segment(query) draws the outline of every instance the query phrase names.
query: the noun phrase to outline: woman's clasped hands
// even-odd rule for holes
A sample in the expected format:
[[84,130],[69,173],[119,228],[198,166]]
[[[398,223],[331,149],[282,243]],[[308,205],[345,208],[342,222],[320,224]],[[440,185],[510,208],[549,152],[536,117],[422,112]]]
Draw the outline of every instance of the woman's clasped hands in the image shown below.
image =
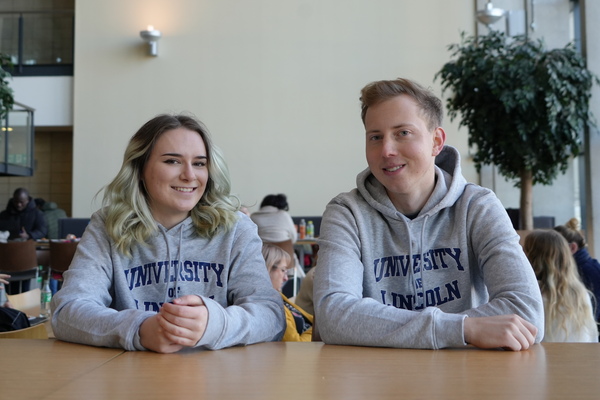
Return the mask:
[[141,325],[139,330],[140,340],[141,344],[146,348],[153,351],[161,353],[171,353],[176,352],[185,347],[194,347],[202,337],[205,331],[208,320],[208,311],[204,303],[200,297],[195,295],[188,295],[174,299],[172,303],[165,303],[157,314],[145,320]]

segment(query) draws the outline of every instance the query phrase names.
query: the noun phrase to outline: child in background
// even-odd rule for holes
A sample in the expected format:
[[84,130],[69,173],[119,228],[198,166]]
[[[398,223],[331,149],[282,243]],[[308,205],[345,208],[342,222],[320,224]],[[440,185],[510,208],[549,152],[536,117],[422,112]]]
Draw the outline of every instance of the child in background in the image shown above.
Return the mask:
[[554,230],[535,230],[525,237],[524,250],[532,265],[539,282],[544,304],[545,316],[545,342],[598,342],[598,332],[594,317],[591,299],[591,294],[585,287],[577,271],[577,267],[571,253],[566,239]]

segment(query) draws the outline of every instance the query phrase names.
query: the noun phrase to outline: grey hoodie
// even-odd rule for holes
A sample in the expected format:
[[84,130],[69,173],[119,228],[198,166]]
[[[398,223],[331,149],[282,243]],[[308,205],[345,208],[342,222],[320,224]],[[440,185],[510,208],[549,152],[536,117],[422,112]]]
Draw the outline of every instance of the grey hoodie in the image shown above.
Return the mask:
[[285,328],[285,318],[280,294],[273,288],[261,252],[261,243],[255,224],[245,215],[238,213],[239,219],[232,229],[209,240],[197,236],[190,217],[169,230],[159,225],[159,229],[146,246],[135,246],[130,259],[117,251],[107,234],[102,213],[96,212],[82,237],[70,268],[64,274],[64,284],[52,300],[52,327],[57,338],[62,340],[105,347],[119,347],[128,350],[146,350],[140,343],[138,330],[143,321],[157,312],[163,303],[185,295],[194,294],[201,297],[208,309],[208,322],[205,333],[196,346],[208,349],[214,349],[280,339]]
[[447,145],[436,158],[436,184],[432,194],[418,216],[411,220],[396,210],[383,187],[367,169],[357,176],[357,189],[338,195],[328,205],[322,219],[318,265],[314,280],[314,298],[316,319],[322,339],[327,343],[386,347],[434,349],[466,345],[463,332],[464,317],[517,314],[538,327],[536,342],[542,340],[544,325],[543,303],[535,275],[519,243],[519,239],[504,208],[492,191],[467,182],[461,174],[459,153]]

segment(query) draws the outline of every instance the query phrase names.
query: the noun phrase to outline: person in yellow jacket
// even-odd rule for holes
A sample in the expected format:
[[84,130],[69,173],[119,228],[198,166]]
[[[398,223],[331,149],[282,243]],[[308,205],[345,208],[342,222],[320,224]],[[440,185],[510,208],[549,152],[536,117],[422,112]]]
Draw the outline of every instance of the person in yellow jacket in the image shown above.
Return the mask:
[[286,329],[282,341],[303,341],[307,342],[311,341],[314,321],[313,315],[308,313],[298,306],[290,301],[281,291],[283,285],[288,279],[287,270],[292,267],[291,258],[288,253],[276,245],[264,243],[262,248],[262,252],[269,275],[274,288],[279,291],[282,296],[286,318]]

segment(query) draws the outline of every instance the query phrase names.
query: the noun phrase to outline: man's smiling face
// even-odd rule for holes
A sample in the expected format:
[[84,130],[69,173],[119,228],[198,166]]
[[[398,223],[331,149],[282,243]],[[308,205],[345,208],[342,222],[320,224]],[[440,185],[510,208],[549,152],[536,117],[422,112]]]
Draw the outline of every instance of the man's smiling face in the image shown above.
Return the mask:
[[407,95],[400,95],[384,101],[369,107],[365,116],[366,142],[366,157],[370,170],[378,181],[386,188],[388,195],[396,207],[403,212],[415,212],[411,208],[418,203],[422,207],[431,193],[435,182],[435,157],[441,150],[445,141],[445,134],[441,128],[429,129],[427,121],[423,118],[421,110],[415,101]]

